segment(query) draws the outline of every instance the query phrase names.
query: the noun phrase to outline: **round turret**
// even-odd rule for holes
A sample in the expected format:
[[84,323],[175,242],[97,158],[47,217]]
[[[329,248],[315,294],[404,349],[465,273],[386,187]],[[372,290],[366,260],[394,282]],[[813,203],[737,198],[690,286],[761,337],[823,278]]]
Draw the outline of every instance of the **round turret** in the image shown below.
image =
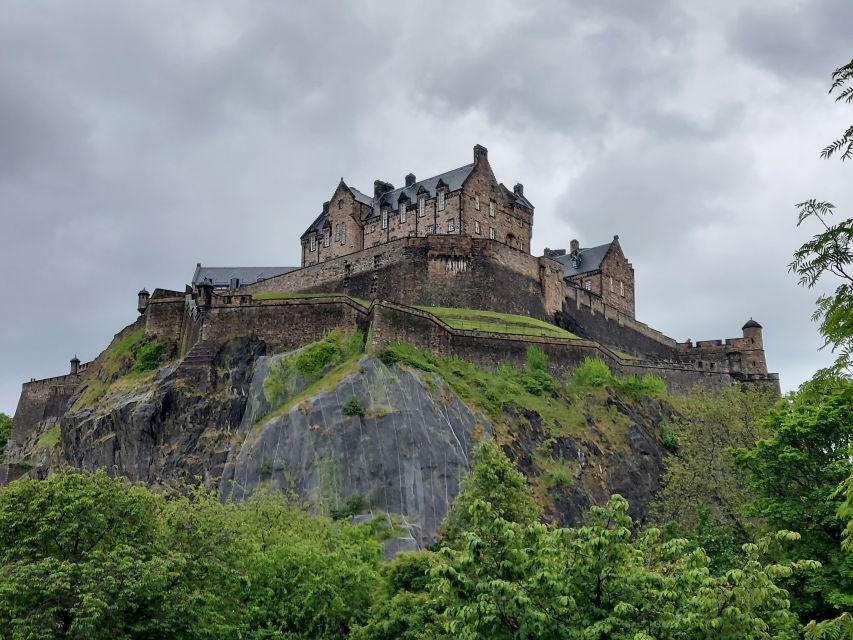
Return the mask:
[[70,364],[70,372],[72,375],[78,373],[80,365],[80,360],[76,355],[71,359]]
[[150,297],[149,292],[143,288],[138,294],[138,305],[137,309],[140,314],[143,314],[147,308]]

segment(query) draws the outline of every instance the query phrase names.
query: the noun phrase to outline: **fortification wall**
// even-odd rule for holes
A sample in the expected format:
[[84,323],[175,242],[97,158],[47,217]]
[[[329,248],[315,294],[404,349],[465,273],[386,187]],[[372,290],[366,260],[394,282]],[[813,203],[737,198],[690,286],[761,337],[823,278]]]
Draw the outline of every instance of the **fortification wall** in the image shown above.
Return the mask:
[[149,302],[144,314],[146,336],[157,340],[163,344],[166,349],[166,356],[171,357],[177,355],[181,336],[181,331],[186,304],[184,295],[170,297],[152,298]]
[[[492,332],[455,330],[428,314],[396,304],[383,301],[375,304],[371,312],[371,346],[375,351],[394,341],[405,341],[441,355],[454,355],[484,367],[493,369],[504,363],[519,367],[525,366],[527,359],[527,348],[532,344],[543,350],[548,356],[551,373],[561,377],[575,368],[587,357],[598,357],[605,361],[614,373],[621,375],[651,373],[662,378],[672,393],[683,394],[698,386],[715,391],[734,384],[735,379],[728,374],[698,370],[693,366],[672,362],[635,361],[622,358],[600,344],[589,340],[567,340],[530,336],[510,336]],[[756,377],[754,383],[764,382]]]
[[538,258],[495,241],[464,236],[433,235],[419,238],[404,238],[239,288],[241,293],[296,292],[317,292],[342,293],[367,299],[385,299],[409,305],[444,306],[491,310],[528,315],[553,321],[556,312],[560,310],[562,297],[562,274],[558,263],[548,258]]
[[338,327],[347,330],[363,326],[368,311],[343,296],[320,299],[269,300],[247,305],[236,304],[216,306],[206,312],[203,320],[200,339],[205,342],[223,343],[234,338],[253,337],[263,340],[274,350],[297,348],[321,338],[328,332]]
[[564,288],[564,304],[557,324],[576,334],[633,354],[672,360],[676,359],[677,344],[675,340],[637,320],[626,313],[605,304],[600,297],[576,287],[567,285]]

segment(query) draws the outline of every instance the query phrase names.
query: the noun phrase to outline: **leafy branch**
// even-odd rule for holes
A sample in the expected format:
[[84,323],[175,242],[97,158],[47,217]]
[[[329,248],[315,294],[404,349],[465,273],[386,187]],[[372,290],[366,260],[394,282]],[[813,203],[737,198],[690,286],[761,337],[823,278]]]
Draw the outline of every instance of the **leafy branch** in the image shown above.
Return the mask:
[[[851,62],[835,70],[832,74],[832,84],[829,91],[830,94],[840,89],[839,93],[835,96],[835,101],[849,104],[853,102],[853,86],[844,86],[853,80],[853,59]],[[853,158],[853,126],[850,126],[839,139],[835,140],[821,151],[821,158],[831,158],[835,153],[840,153],[842,161]]]

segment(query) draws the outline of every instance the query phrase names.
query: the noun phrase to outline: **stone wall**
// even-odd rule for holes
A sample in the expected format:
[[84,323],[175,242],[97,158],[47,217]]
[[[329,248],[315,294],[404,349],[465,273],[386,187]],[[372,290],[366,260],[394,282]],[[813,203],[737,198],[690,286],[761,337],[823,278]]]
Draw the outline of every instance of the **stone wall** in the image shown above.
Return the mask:
[[156,339],[164,345],[167,358],[178,355],[178,346],[180,342],[181,328],[186,305],[184,294],[175,296],[164,296],[151,298],[143,316],[145,320],[145,333],[147,337]]
[[340,297],[317,299],[269,300],[246,306],[238,304],[215,306],[204,315],[200,341],[221,344],[232,339],[242,337],[253,337],[264,341],[273,350],[294,349],[321,338],[330,331],[338,327],[347,330],[363,326],[368,311],[347,298]]
[[573,286],[566,286],[564,303],[558,324],[580,336],[597,341],[632,354],[655,358],[676,359],[677,344],[675,340],[634,319],[633,316],[605,304],[601,297]]
[[411,305],[440,306],[491,310],[526,315],[552,321],[560,307],[563,286],[558,263],[548,258],[538,258],[498,242],[461,236],[444,236],[400,239],[341,258],[301,269],[257,283],[240,287],[239,293],[294,292],[317,292],[342,293],[371,300],[380,298]]

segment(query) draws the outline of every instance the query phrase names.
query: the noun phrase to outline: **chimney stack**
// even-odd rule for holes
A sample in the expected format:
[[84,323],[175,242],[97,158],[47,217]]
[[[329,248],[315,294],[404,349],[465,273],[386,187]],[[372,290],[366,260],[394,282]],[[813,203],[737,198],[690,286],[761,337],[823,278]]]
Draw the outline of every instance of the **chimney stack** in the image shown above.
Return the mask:
[[405,176],[405,183],[406,187],[409,187],[415,184],[416,180],[415,174],[411,173],[410,173]]
[[570,254],[574,255],[578,254],[579,250],[579,241],[576,239],[574,239],[570,241]]
[[488,151],[484,146],[478,144],[475,145],[473,150],[474,164],[477,165],[481,162],[489,162],[487,157]]
[[378,200],[380,198],[386,193],[393,190],[394,186],[390,183],[385,182],[380,180],[374,180],[374,198]]
[[516,195],[524,197],[524,193],[523,188],[524,190],[523,184],[517,182],[514,186],[513,190]]

